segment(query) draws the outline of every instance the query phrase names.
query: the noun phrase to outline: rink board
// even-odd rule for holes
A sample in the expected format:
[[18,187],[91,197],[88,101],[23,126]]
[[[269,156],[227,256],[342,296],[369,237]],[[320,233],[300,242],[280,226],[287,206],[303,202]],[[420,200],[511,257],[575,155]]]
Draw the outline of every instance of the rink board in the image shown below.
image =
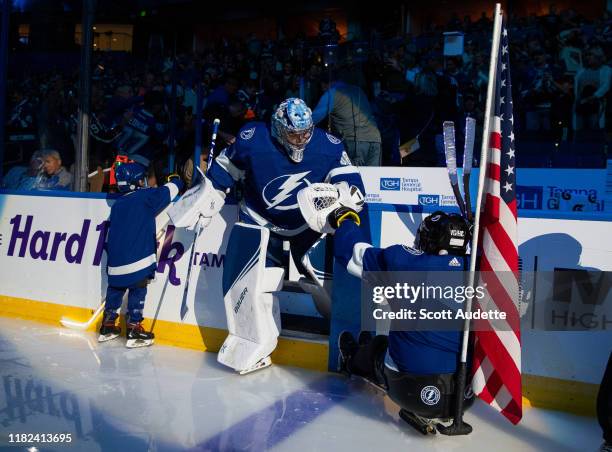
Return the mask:
[[[57,325],[63,316],[79,321],[86,321],[99,305],[106,291],[106,257],[102,251],[104,223],[108,218],[113,200],[100,195],[63,194],[59,196],[9,195],[0,195],[1,217],[0,265],[3,270],[0,279],[0,314],[36,320]],[[221,282],[225,248],[231,225],[237,217],[237,205],[228,205],[199,238],[193,258],[191,288],[187,295],[187,312],[181,319],[181,308],[194,234],[186,230],[169,227],[159,246],[160,263],[154,280],[148,287],[144,315],[148,326],[153,326],[157,342],[200,350],[218,351],[227,334],[221,287]],[[320,341],[298,340],[281,338],[274,356],[275,362],[318,370],[327,370],[327,344]]]
[[[113,201],[100,194],[0,194],[0,315],[33,319],[57,325],[62,316],[85,321],[98,306],[106,289],[105,254],[102,250],[104,227]],[[237,205],[227,205],[201,236],[196,245],[192,273],[195,289],[188,292],[186,315],[181,319],[181,306],[193,233],[169,227],[162,242],[156,280],[150,285],[145,308],[145,319],[154,329],[158,342],[200,350],[217,351],[226,335],[225,317],[221,294],[221,279],[227,239],[232,225],[237,217]],[[567,266],[581,266],[609,270],[612,264],[609,214],[605,212],[603,185],[605,171],[562,175],[556,169],[548,186],[544,175],[525,171],[529,197],[519,213],[520,257],[530,262],[537,255],[541,265],[563,262]],[[526,334],[523,338],[524,395],[535,405],[588,414],[594,413],[594,399],[612,341],[610,333],[566,333]],[[453,209],[452,195],[444,168],[364,168],[362,172],[370,200],[370,221],[374,244],[382,246],[409,241],[422,216],[437,209]],[[330,347],[324,341],[282,338],[273,357],[275,362],[319,370],[327,370]],[[566,212],[554,209],[554,195],[559,179],[570,184],[567,189],[579,194],[587,191],[590,183],[594,188],[598,202],[591,212]],[[567,252],[567,245],[573,245],[572,253]]]

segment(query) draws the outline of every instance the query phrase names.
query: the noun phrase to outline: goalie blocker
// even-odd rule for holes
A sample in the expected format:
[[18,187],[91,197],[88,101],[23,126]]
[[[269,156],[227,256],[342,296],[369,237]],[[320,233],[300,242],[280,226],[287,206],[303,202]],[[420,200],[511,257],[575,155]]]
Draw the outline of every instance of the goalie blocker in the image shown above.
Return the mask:
[[183,195],[168,211],[168,215],[176,227],[184,227],[190,230],[195,228],[199,221],[203,222],[205,227],[210,223],[210,219],[220,212],[225,202],[226,194],[220,190],[215,189],[212,183],[206,176],[202,174],[202,181],[198,184],[187,191]]

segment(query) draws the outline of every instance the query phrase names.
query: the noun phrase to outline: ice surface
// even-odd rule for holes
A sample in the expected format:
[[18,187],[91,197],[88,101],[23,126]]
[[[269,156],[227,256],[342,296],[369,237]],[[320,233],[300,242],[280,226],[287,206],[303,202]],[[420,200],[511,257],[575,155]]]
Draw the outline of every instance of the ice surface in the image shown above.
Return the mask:
[[[95,333],[82,333],[20,320],[0,318],[0,447],[15,446],[18,451],[34,446],[41,450],[125,451],[223,450],[334,451],[496,451],[596,451],[602,437],[596,419],[531,408],[526,409],[523,422],[515,427],[486,405],[478,402],[465,416],[474,427],[474,433],[468,437],[421,436],[400,420],[392,403],[367,384],[337,375],[276,366],[242,377],[216,363],[216,354],[156,345],[150,348],[127,350],[122,339],[98,345]],[[10,433],[72,433],[71,445],[31,443],[8,444]]]

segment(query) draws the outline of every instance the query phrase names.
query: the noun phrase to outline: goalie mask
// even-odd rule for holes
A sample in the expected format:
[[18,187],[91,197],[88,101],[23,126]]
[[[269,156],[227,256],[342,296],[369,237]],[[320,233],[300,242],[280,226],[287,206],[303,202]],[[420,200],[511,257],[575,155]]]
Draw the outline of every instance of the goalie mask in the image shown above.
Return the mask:
[[465,255],[468,243],[471,236],[470,227],[468,223],[461,215],[453,213],[447,214],[441,211],[436,211],[423,220],[418,229],[415,240],[415,247],[426,253],[435,255],[439,254],[442,249],[453,255]]
[[286,150],[290,159],[297,163],[301,162],[303,158],[305,148],[312,138],[314,126],[312,119],[312,112],[302,99],[295,98],[289,98],[281,103],[272,117],[271,131],[272,135]]
[[143,183],[142,187],[146,187],[147,182],[146,169],[138,163],[125,163],[117,166],[115,170],[115,175],[117,183],[117,187],[120,192],[125,193],[136,190],[136,189],[141,187],[140,182],[141,180]]

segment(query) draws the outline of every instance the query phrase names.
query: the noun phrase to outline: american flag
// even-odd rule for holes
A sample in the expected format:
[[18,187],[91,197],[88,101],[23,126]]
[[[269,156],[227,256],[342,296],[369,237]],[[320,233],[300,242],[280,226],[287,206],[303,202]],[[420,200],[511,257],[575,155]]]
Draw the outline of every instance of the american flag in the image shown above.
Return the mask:
[[486,283],[491,303],[508,314],[504,325],[494,324],[475,332],[472,388],[478,396],[499,411],[513,423],[518,423],[522,416],[520,319],[517,307],[518,285],[516,277],[518,272],[516,181],[516,165],[513,126],[513,115],[507,29],[502,22],[497,64],[490,118],[490,142],[488,162],[484,191],[486,197],[481,222],[481,258],[480,265],[481,277]]

